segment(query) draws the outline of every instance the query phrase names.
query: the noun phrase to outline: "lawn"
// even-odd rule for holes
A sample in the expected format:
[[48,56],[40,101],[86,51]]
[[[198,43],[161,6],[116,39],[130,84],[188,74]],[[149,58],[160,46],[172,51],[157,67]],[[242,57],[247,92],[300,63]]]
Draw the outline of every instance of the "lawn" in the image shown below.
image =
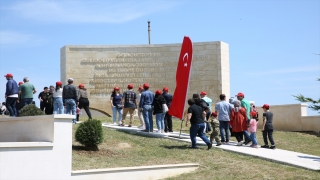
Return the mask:
[[[200,165],[196,171],[178,176],[179,177],[169,178],[170,180],[191,179],[319,179],[320,172],[317,172],[289,166],[276,163],[252,157],[230,152],[215,148],[207,151],[205,145],[196,150],[188,149],[191,144],[167,139],[145,137],[131,134],[111,129],[105,128],[105,141],[99,146],[100,151],[96,152],[84,150],[81,145],[73,140],[73,170],[79,170],[103,168],[123,167],[166,164],[189,163],[199,163]],[[276,142],[277,148],[285,149],[320,156],[320,139],[317,135],[310,133],[289,132],[275,131],[274,136]],[[174,131],[180,130],[180,120],[174,120]],[[258,140],[260,144],[263,142],[261,133],[258,133]],[[111,122],[110,118],[99,118],[104,122]],[[188,133],[188,127],[183,127],[182,131]],[[133,125],[139,125],[137,119]],[[74,132],[78,125],[74,125]],[[235,141],[235,137],[230,140]]]

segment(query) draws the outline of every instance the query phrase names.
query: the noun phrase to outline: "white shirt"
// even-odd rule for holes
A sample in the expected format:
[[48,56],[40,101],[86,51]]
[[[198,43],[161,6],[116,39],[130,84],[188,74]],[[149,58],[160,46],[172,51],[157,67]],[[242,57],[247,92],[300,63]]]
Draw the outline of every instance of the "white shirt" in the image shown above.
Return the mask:
[[53,91],[53,97],[62,97],[63,88],[59,88],[56,92],[55,88]]

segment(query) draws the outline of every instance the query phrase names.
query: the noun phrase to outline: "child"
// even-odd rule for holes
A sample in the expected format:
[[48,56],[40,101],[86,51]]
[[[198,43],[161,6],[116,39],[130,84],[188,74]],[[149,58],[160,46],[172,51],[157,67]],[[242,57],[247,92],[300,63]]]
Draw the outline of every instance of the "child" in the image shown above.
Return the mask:
[[[273,139],[273,123],[272,125],[273,117],[273,112],[272,114],[269,110],[269,106],[268,104],[264,104],[262,108],[263,108],[264,111],[263,116],[263,125],[262,127],[263,137],[265,145],[261,146],[261,148],[267,148],[274,149],[276,148],[275,143]],[[271,144],[271,147],[269,147],[268,142],[267,135]]]
[[210,141],[212,144],[213,140],[214,138],[217,144],[216,145],[216,146],[220,146],[221,145],[221,141],[219,137],[219,121],[217,119],[217,113],[213,112],[211,114],[210,124],[211,122],[212,132],[210,136]]
[[248,130],[250,133],[250,137],[252,141],[252,144],[250,146],[254,148],[258,148],[258,144],[256,136],[256,132],[258,124],[257,113],[253,111],[251,111],[250,114],[250,119],[251,117],[250,124],[250,128],[249,126]]

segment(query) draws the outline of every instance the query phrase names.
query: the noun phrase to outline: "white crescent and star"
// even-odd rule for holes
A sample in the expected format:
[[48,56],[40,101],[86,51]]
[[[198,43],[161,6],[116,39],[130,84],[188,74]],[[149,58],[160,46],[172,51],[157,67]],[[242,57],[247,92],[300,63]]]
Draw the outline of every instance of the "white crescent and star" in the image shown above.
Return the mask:
[[186,60],[184,60],[186,56],[187,58],[187,62],[188,60],[188,53],[185,53],[183,57],[184,67],[187,67],[188,63],[184,61]]

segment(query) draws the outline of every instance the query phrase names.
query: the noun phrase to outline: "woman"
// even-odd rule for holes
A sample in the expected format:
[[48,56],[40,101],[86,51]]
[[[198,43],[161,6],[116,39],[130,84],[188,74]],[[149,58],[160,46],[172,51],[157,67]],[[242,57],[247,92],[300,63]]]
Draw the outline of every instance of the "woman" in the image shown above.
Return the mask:
[[121,123],[123,111],[122,100],[122,93],[121,95],[119,87],[114,87],[114,92],[113,90],[110,98],[111,106],[113,114],[113,122],[116,126],[116,117],[118,112],[118,123],[120,127]]
[[[86,89],[85,89],[83,84],[81,84],[77,87],[79,87],[78,96],[78,101],[79,103],[78,108],[80,109],[84,108],[90,120],[91,119],[92,119],[90,110],[89,109],[89,104],[88,95]],[[77,121],[79,121],[79,114],[77,114]]]
[[162,97],[162,92],[161,90],[157,90],[155,93],[155,97],[152,104],[154,108],[153,111],[153,115],[156,115],[156,122],[158,130],[158,133],[164,133],[164,119],[165,113],[163,111],[163,104],[166,104],[166,102],[163,96]]
[[53,114],[64,114],[64,110],[62,96],[63,89],[62,86],[62,82],[58,81],[57,83],[56,81],[56,86],[54,90],[53,91]]
[[242,107],[240,101],[236,100],[235,102],[234,100],[234,109],[233,107],[230,116],[230,123],[232,127],[232,131],[233,131],[236,138],[238,142],[237,146],[241,146],[243,143],[243,132],[248,129],[247,128],[246,121],[247,123],[246,109]]

